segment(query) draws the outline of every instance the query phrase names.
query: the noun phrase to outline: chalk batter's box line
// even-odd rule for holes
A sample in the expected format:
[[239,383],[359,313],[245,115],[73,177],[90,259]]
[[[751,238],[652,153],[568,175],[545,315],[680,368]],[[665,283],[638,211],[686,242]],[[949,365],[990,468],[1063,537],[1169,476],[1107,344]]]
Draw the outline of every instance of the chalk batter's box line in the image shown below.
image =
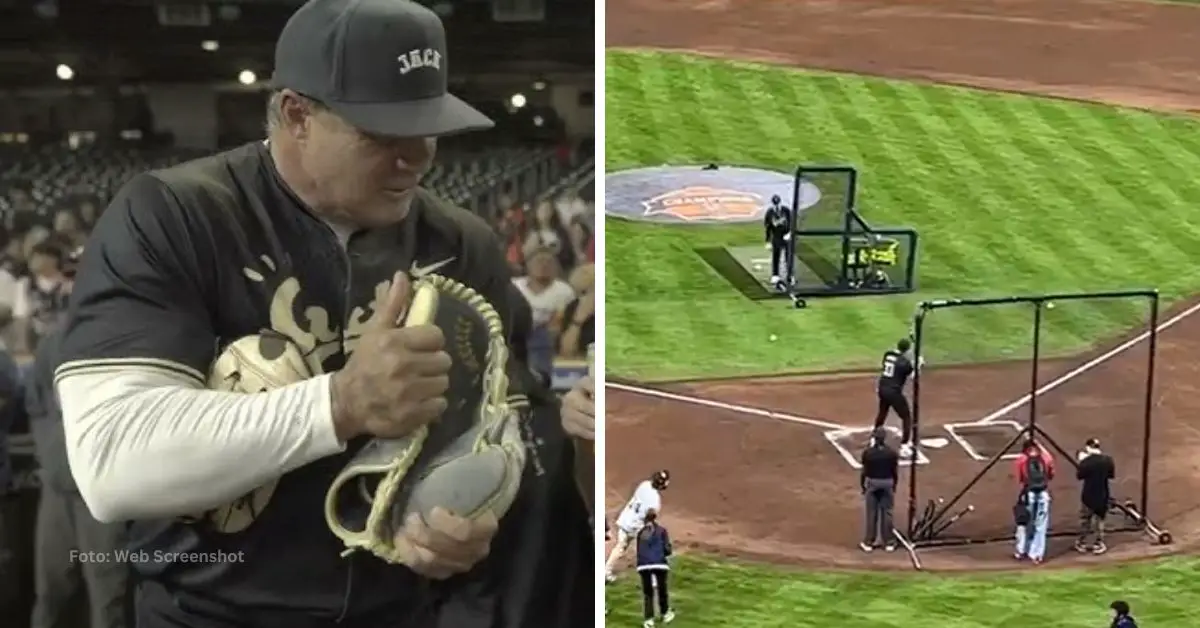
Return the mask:
[[[861,464],[854,454],[848,450],[840,443],[839,439],[858,433],[869,433],[873,431],[874,427],[863,427],[859,428],[848,428],[824,432],[824,437],[830,442],[845,461],[853,468],[857,470],[862,468]],[[917,455],[917,464],[928,464],[931,460],[918,448]],[[902,435],[900,428],[893,426],[884,426],[888,431],[897,437]],[[903,456],[900,461],[900,466],[911,466],[911,459]]]
[[[1006,420],[1004,421],[994,421],[987,423],[974,422],[964,423],[950,423],[943,426],[949,434],[963,449],[967,455],[977,461],[984,462],[990,461],[990,457],[981,455],[957,430],[961,428],[970,428],[1011,427],[1014,433],[1020,432],[1023,426],[1015,421]],[[1000,456],[1000,459],[1014,459],[1018,457],[1019,453],[1007,453]]]

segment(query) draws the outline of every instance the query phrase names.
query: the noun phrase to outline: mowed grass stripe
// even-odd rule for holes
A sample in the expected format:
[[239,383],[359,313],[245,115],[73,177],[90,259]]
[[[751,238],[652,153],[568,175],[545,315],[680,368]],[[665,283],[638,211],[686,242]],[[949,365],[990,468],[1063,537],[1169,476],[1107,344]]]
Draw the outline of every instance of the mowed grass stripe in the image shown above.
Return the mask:
[[[1141,256],[1159,265],[1178,265],[1188,261],[1183,247],[1190,246],[1197,233],[1180,236],[1180,229],[1189,229],[1187,212],[1164,212],[1162,223],[1155,229],[1137,218],[1146,206],[1168,208],[1180,205],[1180,195],[1148,173],[1135,173],[1135,179],[1115,180],[1110,174],[1122,163],[1138,159],[1138,154],[1131,149],[1142,141],[1125,120],[1118,120],[1107,127],[1096,123],[1095,118],[1080,115],[1072,110],[1057,109],[1046,113],[1048,126],[1067,130],[1066,140],[1082,157],[1103,166],[1097,171],[1105,177],[1111,199],[1096,208],[1096,215],[1088,217],[1088,222],[1076,231],[1081,234],[1108,239],[1112,247],[1124,257]],[[1173,167],[1180,161],[1195,162],[1194,156],[1171,147],[1164,146],[1145,156],[1159,152],[1163,153],[1163,163]],[[1190,188],[1189,194],[1200,194],[1183,171],[1178,171],[1180,190]],[[1130,118],[1143,117],[1131,114]]]
[[[863,628],[925,626],[933,628],[1006,628],[1013,625],[1064,628],[1090,628],[1107,625],[1107,604],[1118,597],[1131,602],[1140,625],[1173,628],[1190,627],[1200,594],[1191,584],[1200,573],[1200,560],[1173,559],[1100,570],[1044,571],[1002,575],[945,577],[917,574],[834,574],[806,572],[778,567],[758,567],[685,555],[674,560],[670,583],[673,606],[678,610],[677,624],[697,628],[790,628],[794,626],[837,626],[841,628]],[[606,588],[609,625],[636,626],[641,616],[641,600],[636,577],[629,576]]]
[[[937,207],[950,212],[982,212],[995,222],[1005,210],[1004,206],[990,201],[1007,197],[1004,191],[997,189],[994,178],[988,176],[987,168],[961,139],[961,118],[951,115],[929,116],[917,109],[920,105],[919,90],[911,89],[904,90],[887,83],[866,84],[864,88],[876,93],[878,102],[888,102],[893,129],[918,127],[922,130],[924,139],[916,150],[921,159],[939,172],[955,169],[974,173],[977,184],[968,189],[955,191],[944,187],[945,179],[936,173],[926,176],[915,176],[907,181],[908,188],[921,195],[920,205],[930,207]],[[973,275],[971,266],[978,260],[980,247],[991,245],[997,237],[1014,237],[1006,246],[1029,246],[1025,234],[1017,232],[998,233],[987,229],[967,233],[960,229],[944,237],[930,237],[930,255],[936,256],[940,267],[943,262],[954,271],[933,284],[922,282],[922,290],[941,288],[951,291],[962,288],[957,278]],[[1028,272],[1033,268],[1021,268],[1023,257],[1014,260],[1017,271]],[[928,192],[935,187],[940,188],[936,195]],[[957,201],[965,206],[948,205]],[[933,124],[935,120],[941,123],[940,127]]]
[[1057,248],[1056,244],[1046,241],[1047,231],[1025,227],[1022,218],[1039,213],[1046,204],[1055,202],[1056,192],[1041,185],[1036,171],[1028,169],[1021,148],[1013,143],[1011,135],[1002,131],[992,121],[994,117],[1007,115],[1009,104],[1003,100],[990,100],[972,92],[969,97],[956,98],[946,103],[958,111],[960,122],[957,134],[984,166],[986,174],[982,178],[972,181],[973,186],[994,191],[985,207],[986,213],[982,215],[963,215],[969,226],[963,229],[968,233],[976,229],[982,236],[985,232],[988,238],[977,246],[993,249],[999,263],[1005,266],[1014,288],[1026,283],[1045,267],[1045,251]]
[[1081,209],[1085,215],[1098,211],[1109,203],[1103,192],[1109,185],[1101,178],[1095,177],[1092,165],[1078,156],[1055,129],[1045,124],[1041,111],[1054,107],[1025,107],[1027,103],[1014,99],[1006,99],[1006,108],[996,108],[985,124],[993,125],[995,133],[1004,129],[1023,128],[1025,133],[1009,135],[1008,144],[1014,151],[1028,155],[1043,163],[1054,162],[1061,164],[1059,168],[1037,172],[1036,177],[1014,181],[1017,186],[1030,181],[1039,181],[1040,195],[1030,200],[1029,215],[1035,215],[1043,227],[1034,231],[1041,246],[1031,247],[1027,255],[1039,267],[1057,263],[1062,269],[1066,280],[1077,290],[1100,289],[1104,286],[1090,286],[1094,276],[1091,270],[1107,261],[1113,250],[1096,248],[1094,233],[1078,220]]
[[[1190,138],[1150,149],[1147,138],[1200,134],[1195,122],[1057,101],[747,65],[735,69],[714,60],[646,53],[613,53],[608,74],[608,153],[612,167],[715,161],[791,170],[799,163],[851,163],[861,166],[861,210],[875,224],[915,226],[922,234],[919,270],[923,293],[908,297],[818,301],[802,313],[776,303],[752,303],[738,295],[694,253],[695,247],[762,243],[758,226],[715,228],[664,227],[608,221],[609,369],[617,374],[650,379],[840,368],[873,364],[880,349],[909,327],[913,305],[922,298],[986,296],[1157,285],[1174,299],[1198,282],[1186,270],[1200,260],[1200,230],[1186,222],[1187,210],[1200,201],[1200,187],[1182,170],[1197,163]],[[951,353],[996,358],[1012,345],[1013,314],[985,313],[958,328],[979,343]],[[1093,343],[1092,335],[1115,334],[1114,323],[1128,318],[1116,309],[1067,320],[1061,337]],[[1147,171],[1160,174],[1133,217],[1121,182],[1143,180]],[[1103,139],[1085,138],[1079,120],[1107,131]],[[1155,170],[1153,160],[1174,154],[1178,168]],[[666,106],[668,114],[646,110]]]
[[[1060,150],[1069,151],[1081,163],[1091,164],[1096,167],[1068,169],[1062,178],[1068,185],[1078,185],[1092,193],[1093,204],[1088,207],[1082,223],[1062,225],[1064,233],[1075,239],[1081,249],[1095,252],[1090,261],[1096,265],[1084,267],[1085,279],[1092,280],[1096,266],[1109,266],[1109,273],[1118,274],[1131,269],[1122,261],[1139,257],[1144,265],[1177,266],[1188,261],[1183,247],[1194,246],[1194,234],[1184,242],[1178,235],[1180,229],[1186,226],[1185,212],[1170,211],[1181,204],[1180,194],[1136,172],[1129,178],[1117,179],[1112,175],[1125,162],[1137,156],[1127,148],[1140,140],[1126,131],[1128,120],[1146,115],[1130,112],[1125,118],[1115,119],[1106,127],[1089,123],[1086,132],[1079,122],[1083,116],[1066,114],[1063,107],[1038,106],[1047,122],[1041,130],[1058,129],[1064,131]],[[1151,206],[1161,209],[1161,221],[1152,225],[1139,220],[1139,215]],[[1186,176],[1179,176],[1179,188],[1193,195],[1199,192]],[[1129,286],[1141,284],[1140,279],[1125,272],[1121,279]],[[1109,138],[1102,145],[1091,145],[1093,134]],[[1179,290],[1178,286],[1165,285],[1160,287],[1173,293]],[[1095,240],[1105,240],[1105,247],[1095,246]],[[1123,152],[1119,158],[1111,151]]]

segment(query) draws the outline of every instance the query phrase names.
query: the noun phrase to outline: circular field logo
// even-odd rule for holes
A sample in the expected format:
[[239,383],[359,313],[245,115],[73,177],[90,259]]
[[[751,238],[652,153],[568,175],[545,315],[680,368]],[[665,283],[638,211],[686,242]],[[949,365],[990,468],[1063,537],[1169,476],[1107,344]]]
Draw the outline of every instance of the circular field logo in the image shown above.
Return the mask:
[[[778,195],[784,204],[790,206],[793,200],[794,176],[774,171],[739,167],[662,166],[621,171],[607,174],[605,184],[606,214],[628,219],[673,223],[744,223],[760,221],[773,195]],[[820,189],[805,180],[801,185],[799,210],[815,205],[821,198]]]

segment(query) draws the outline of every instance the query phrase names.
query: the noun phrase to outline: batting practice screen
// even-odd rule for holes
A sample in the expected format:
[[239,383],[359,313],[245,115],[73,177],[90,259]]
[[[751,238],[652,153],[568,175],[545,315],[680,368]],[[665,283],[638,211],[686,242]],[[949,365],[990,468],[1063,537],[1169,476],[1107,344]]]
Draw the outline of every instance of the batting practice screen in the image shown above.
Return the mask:
[[[913,403],[919,439],[944,438],[955,454],[918,468],[909,479],[910,531],[916,540],[952,542],[956,539],[1010,540],[1015,530],[1013,509],[1019,490],[1014,465],[1022,444],[1031,434],[1054,459],[1058,472],[1051,484],[1050,535],[1071,536],[1079,530],[1079,487],[1074,464],[1087,439],[1095,438],[1116,463],[1117,476],[1111,487],[1114,500],[1135,502],[1142,513],[1153,518],[1147,483],[1154,355],[1158,309],[1157,292],[1145,291],[926,302],[914,319],[915,352],[926,364],[913,378]],[[1121,527],[1123,517],[1111,512],[1109,527]]]
[[[824,167],[800,166],[796,172],[796,192],[791,206],[802,208],[796,217],[794,231],[809,231],[844,230],[847,212],[854,207],[857,181],[857,172],[851,167]],[[801,199],[815,197],[816,203],[804,208]]]

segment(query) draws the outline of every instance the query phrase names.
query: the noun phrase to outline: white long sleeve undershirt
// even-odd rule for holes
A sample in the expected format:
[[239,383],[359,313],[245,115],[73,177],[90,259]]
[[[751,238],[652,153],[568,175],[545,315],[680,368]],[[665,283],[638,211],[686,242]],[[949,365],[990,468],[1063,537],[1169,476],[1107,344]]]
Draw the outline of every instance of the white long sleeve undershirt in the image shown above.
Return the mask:
[[56,389],[62,403],[68,458],[72,474],[93,516],[104,522],[173,517],[199,513],[231,501],[288,472],[316,460],[345,450],[333,432],[330,374],[257,395],[206,390],[198,382],[157,370],[132,368],[124,372],[68,373],[57,382]]

